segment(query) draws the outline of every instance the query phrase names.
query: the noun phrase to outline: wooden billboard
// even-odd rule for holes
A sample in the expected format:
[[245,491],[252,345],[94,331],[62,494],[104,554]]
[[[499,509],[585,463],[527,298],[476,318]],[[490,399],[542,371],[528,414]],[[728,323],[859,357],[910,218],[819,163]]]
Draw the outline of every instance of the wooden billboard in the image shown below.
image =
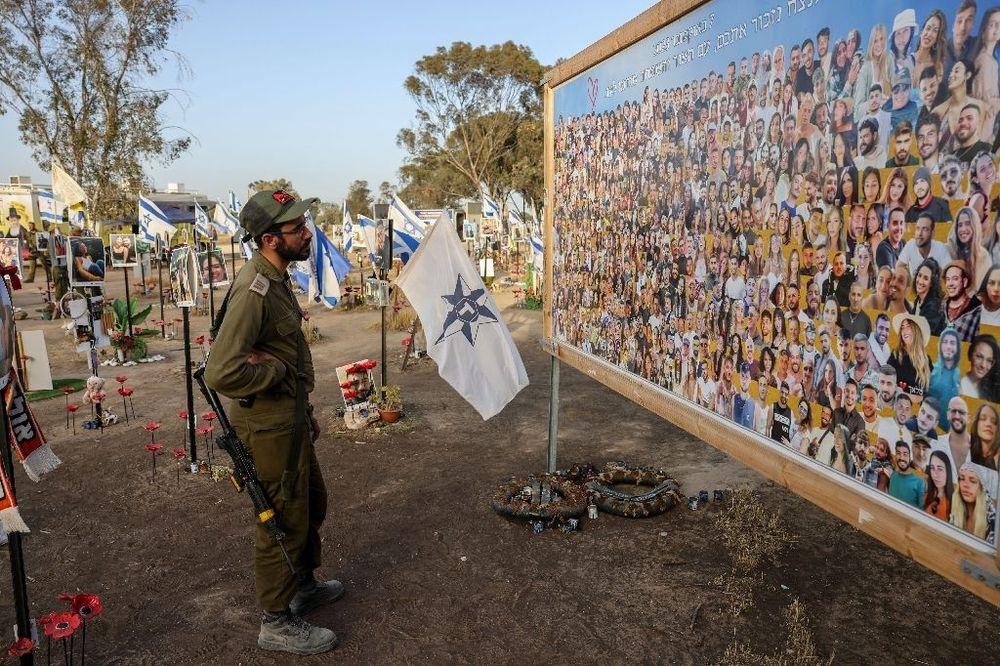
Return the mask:
[[545,257],[543,334],[548,352],[882,542],[992,603],[1000,606],[996,505],[1000,451],[1000,240],[982,231],[997,227],[996,146],[996,43],[969,34],[958,59],[931,38],[957,17],[992,37],[997,8],[963,9],[958,0],[891,2],[795,0],[779,3],[687,0],[660,3],[548,72],[544,81]]

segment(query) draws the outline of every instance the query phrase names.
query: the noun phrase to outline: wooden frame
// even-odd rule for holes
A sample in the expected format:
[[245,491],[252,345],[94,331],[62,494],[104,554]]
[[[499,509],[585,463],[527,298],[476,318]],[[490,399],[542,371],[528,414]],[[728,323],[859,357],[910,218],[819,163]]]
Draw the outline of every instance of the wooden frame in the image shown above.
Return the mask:
[[546,351],[638,404],[682,428],[809,501],[1000,608],[1000,552],[984,542],[833,471],[794,452],[775,446],[770,440],[738,426],[654,384],[555,339],[553,326],[554,168],[554,89],[700,6],[709,0],[662,1],[548,72],[543,79],[544,121],[544,163],[545,197],[543,224],[544,243],[543,338]]

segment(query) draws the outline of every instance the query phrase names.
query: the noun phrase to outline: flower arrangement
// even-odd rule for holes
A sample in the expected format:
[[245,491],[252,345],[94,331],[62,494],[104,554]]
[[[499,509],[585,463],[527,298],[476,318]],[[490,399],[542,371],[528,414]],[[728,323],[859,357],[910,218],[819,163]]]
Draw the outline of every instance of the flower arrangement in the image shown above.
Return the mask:
[[399,419],[400,414],[402,410],[402,400],[401,387],[394,385],[387,385],[374,388],[372,395],[372,401],[377,405],[383,420],[388,423],[392,423]]

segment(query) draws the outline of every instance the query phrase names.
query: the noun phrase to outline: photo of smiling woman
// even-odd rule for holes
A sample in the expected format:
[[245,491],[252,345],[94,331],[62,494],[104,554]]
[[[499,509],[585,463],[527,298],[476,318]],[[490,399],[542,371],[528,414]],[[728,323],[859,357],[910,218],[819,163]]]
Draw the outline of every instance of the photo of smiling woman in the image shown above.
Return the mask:
[[1000,397],[1000,369],[997,364],[1000,359],[1000,348],[992,335],[979,335],[974,338],[968,348],[967,355],[971,366],[968,372],[960,381],[960,391],[963,395],[973,398],[995,401]]
[[954,484],[952,480],[951,463],[948,455],[942,451],[936,450],[931,452],[927,469],[928,480],[924,503],[924,511],[942,520],[949,521],[951,513],[951,503],[954,492]]
[[996,489],[995,474],[974,463],[968,462],[960,466],[957,486],[953,494],[950,522],[964,531],[986,541],[992,545],[995,541],[996,507],[986,485]]
[[991,404],[980,404],[972,420],[970,428],[971,443],[970,450],[972,462],[992,470],[998,470],[998,460],[1000,453],[1000,414],[995,406]]

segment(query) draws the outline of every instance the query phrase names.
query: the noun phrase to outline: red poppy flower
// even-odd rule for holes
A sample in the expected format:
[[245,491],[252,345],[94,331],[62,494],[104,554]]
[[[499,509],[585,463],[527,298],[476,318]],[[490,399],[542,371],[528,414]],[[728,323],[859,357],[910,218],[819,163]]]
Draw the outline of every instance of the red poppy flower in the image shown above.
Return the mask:
[[205,340],[205,336],[203,335],[198,335],[195,340],[197,344],[201,345],[204,344]]
[[103,606],[98,595],[81,593],[83,594],[60,594],[57,599],[70,602],[70,612],[78,614],[84,621],[92,619],[103,612]]
[[175,459],[179,460],[184,458],[186,454],[184,448],[180,447],[174,447],[171,451]]
[[155,454],[159,452],[163,447],[163,444],[146,444],[145,447],[146,451]]
[[65,386],[61,389],[63,393],[67,395],[72,393],[76,391],[75,390],[72,386]]
[[123,384],[128,381],[128,377],[123,375],[119,375],[115,377],[115,380],[119,383]]
[[124,387],[119,389],[118,388],[118,393],[124,397],[132,396],[134,389],[132,388]]
[[22,637],[10,644],[7,650],[8,657],[19,657],[24,656],[32,652],[35,646],[34,642],[29,637]]
[[80,616],[75,613],[69,612],[63,613],[52,613],[39,619],[38,624],[42,625],[45,635],[58,640],[72,636],[82,623]]
[[339,385],[343,389],[347,389],[351,387],[353,382],[347,381],[344,382]]
[[159,422],[151,421],[143,425],[142,428],[148,432],[152,432],[160,428],[161,424]]
[[185,420],[188,418],[188,413],[184,410],[182,410],[178,412],[178,418]]
[[404,338],[401,342],[401,346],[406,347],[410,345],[411,339],[407,337],[408,338]]
[[67,405],[65,409],[70,412],[75,412],[79,410],[80,406],[76,404],[69,404],[71,405]]
[[208,434],[209,430],[207,425],[205,426],[200,426],[200,427],[196,429],[196,434],[200,435],[204,435]]
[[217,415],[215,411],[209,411],[201,415],[202,420],[211,421],[217,418]]

